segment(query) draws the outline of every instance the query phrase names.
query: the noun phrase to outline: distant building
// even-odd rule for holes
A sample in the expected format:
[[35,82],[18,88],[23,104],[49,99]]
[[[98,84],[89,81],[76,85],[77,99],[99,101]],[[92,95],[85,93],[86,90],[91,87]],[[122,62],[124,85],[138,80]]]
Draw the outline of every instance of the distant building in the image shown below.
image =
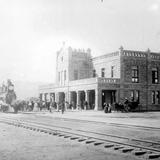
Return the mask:
[[160,54],[151,52],[149,49],[146,51],[138,51],[126,50],[122,47],[115,52],[92,58],[90,48],[86,51],[82,50],[77,50],[70,48],[63,48],[57,52],[56,75],[56,83],[39,87],[40,100],[53,100],[57,102],[64,100],[79,106],[83,107],[84,101],[87,101],[89,105],[88,109],[92,109],[99,110],[103,109],[104,102],[110,103],[119,102],[124,102],[125,97],[129,100],[136,101],[141,105],[141,110],[160,110],[160,72],[159,74],[160,66]]

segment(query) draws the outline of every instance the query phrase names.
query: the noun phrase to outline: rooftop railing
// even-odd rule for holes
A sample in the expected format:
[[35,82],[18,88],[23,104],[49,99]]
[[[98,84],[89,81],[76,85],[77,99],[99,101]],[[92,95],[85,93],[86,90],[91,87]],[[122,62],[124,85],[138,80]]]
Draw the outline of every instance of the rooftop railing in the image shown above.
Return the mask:
[[110,83],[111,84],[118,84],[120,83],[120,79],[118,78],[108,78],[98,77],[94,77],[96,78],[91,78],[76,80],[70,81],[68,85],[62,85],[64,86],[59,85],[51,84],[39,86],[39,90],[44,90],[56,88],[61,87],[65,87],[69,85],[69,86],[80,85],[85,85],[89,84],[87,85],[99,83],[100,84]]
[[116,84],[120,83],[120,79],[118,78],[108,78],[98,77],[94,77],[96,78],[91,78],[78,80],[70,81],[70,83],[68,84],[73,85],[87,84],[100,83],[109,83]]
[[39,86],[39,88],[40,90],[53,88],[57,85],[54,84],[45,84],[47,85],[43,85]]
[[115,84],[120,83],[120,79],[118,78],[108,78],[98,77],[97,80],[98,83],[110,83]]

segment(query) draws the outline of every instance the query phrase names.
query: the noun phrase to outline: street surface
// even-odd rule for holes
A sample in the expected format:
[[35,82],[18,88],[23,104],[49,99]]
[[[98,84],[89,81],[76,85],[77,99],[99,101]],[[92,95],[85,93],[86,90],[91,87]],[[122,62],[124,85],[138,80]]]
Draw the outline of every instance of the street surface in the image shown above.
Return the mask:
[[[139,139],[157,142],[160,142],[160,112],[133,113],[110,113],[106,114],[100,111],[69,111],[62,114],[59,112],[55,112],[51,113],[44,111],[40,112],[31,112],[14,114],[10,113],[0,113],[0,117],[11,118],[15,118],[21,120],[25,120],[37,122],[42,123],[47,125],[60,127],[72,130],[78,130],[85,131],[89,133],[91,132],[109,135],[113,135],[122,137],[126,137],[130,139],[136,138]],[[5,160],[11,159],[19,160],[23,159],[24,160],[35,159],[44,160],[56,159],[61,160],[66,159],[70,160],[75,159],[81,159],[85,160],[92,159],[98,160],[102,159],[117,160],[127,160],[146,159],[143,156],[137,157],[131,154],[125,154],[121,152],[99,146],[95,146],[92,144],[86,144],[75,141],[61,137],[58,137],[39,132],[34,132],[30,130],[26,130],[23,128],[19,128],[0,123],[0,140],[1,144],[0,151],[0,159]],[[132,143],[137,144],[137,141]],[[126,141],[123,139],[120,141]]]

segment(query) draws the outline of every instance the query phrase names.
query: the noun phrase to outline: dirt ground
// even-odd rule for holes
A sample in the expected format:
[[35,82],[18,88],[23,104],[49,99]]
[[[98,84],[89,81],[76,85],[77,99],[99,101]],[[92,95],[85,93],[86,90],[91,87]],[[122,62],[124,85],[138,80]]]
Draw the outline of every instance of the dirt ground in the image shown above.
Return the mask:
[[91,144],[87,145],[81,142],[81,143],[74,140],[67,139],[60,137],[55,136],[44,133],[29,130],[23,129],[25,128],[20,128],[13,126],[6,125],[2,123],[0,123],[0,160],[136,160],[136,157],[133,156],[128,154],[124,154],[119,151],[113,151],[109,149],[105,149],[103,146],[96,147]]

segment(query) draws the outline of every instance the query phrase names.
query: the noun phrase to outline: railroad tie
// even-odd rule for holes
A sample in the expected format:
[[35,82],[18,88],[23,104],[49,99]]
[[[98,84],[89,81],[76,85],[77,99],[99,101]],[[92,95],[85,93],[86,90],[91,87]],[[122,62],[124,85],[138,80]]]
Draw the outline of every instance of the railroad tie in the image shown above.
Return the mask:
[[70,138],[72,136],[64,136],[64,138]]
[[123,148],[122,151],[123,153],[130,152],[134,150],[133,148]]
[[114,150],[118,150],[124,148],[124,146],[116,146],[115,145]]
[[58,135],[59,137],[66,136],[64,134],[60,134]]
[[114,146],[114,144],[107,144],[103,147],[108,148],[110,148]]
[[83,139],[78,139],[78,142],[82,142],[87,140],[85,139],[81,138]]
[[48,131],[46,130],[44,130],[44,133],[48,133]]
[[97,146],[105,143],[103,142],[95,142],[94,145]]
[[144,151],[140,150],[138,151],[134,151],[134,153],[133,151],[134,155],[139,156],[144,154],[148,151]]
[[69,139],[74,140],[79,139],[79,137],[72,137]]
[[159,158],[160,156],[160,154],[154,153],[150,153],[152,154],[148,154],[147,157],[149,159]]
[[44,130],[42,129],[40,129],[40,132],[44,132]]
[[54,132],[53,131],[52,135],[58,135],[58,133]]
[[87,142],[86,140],[86,144],[94,143],[96,141],[92,140],[88,140]]

